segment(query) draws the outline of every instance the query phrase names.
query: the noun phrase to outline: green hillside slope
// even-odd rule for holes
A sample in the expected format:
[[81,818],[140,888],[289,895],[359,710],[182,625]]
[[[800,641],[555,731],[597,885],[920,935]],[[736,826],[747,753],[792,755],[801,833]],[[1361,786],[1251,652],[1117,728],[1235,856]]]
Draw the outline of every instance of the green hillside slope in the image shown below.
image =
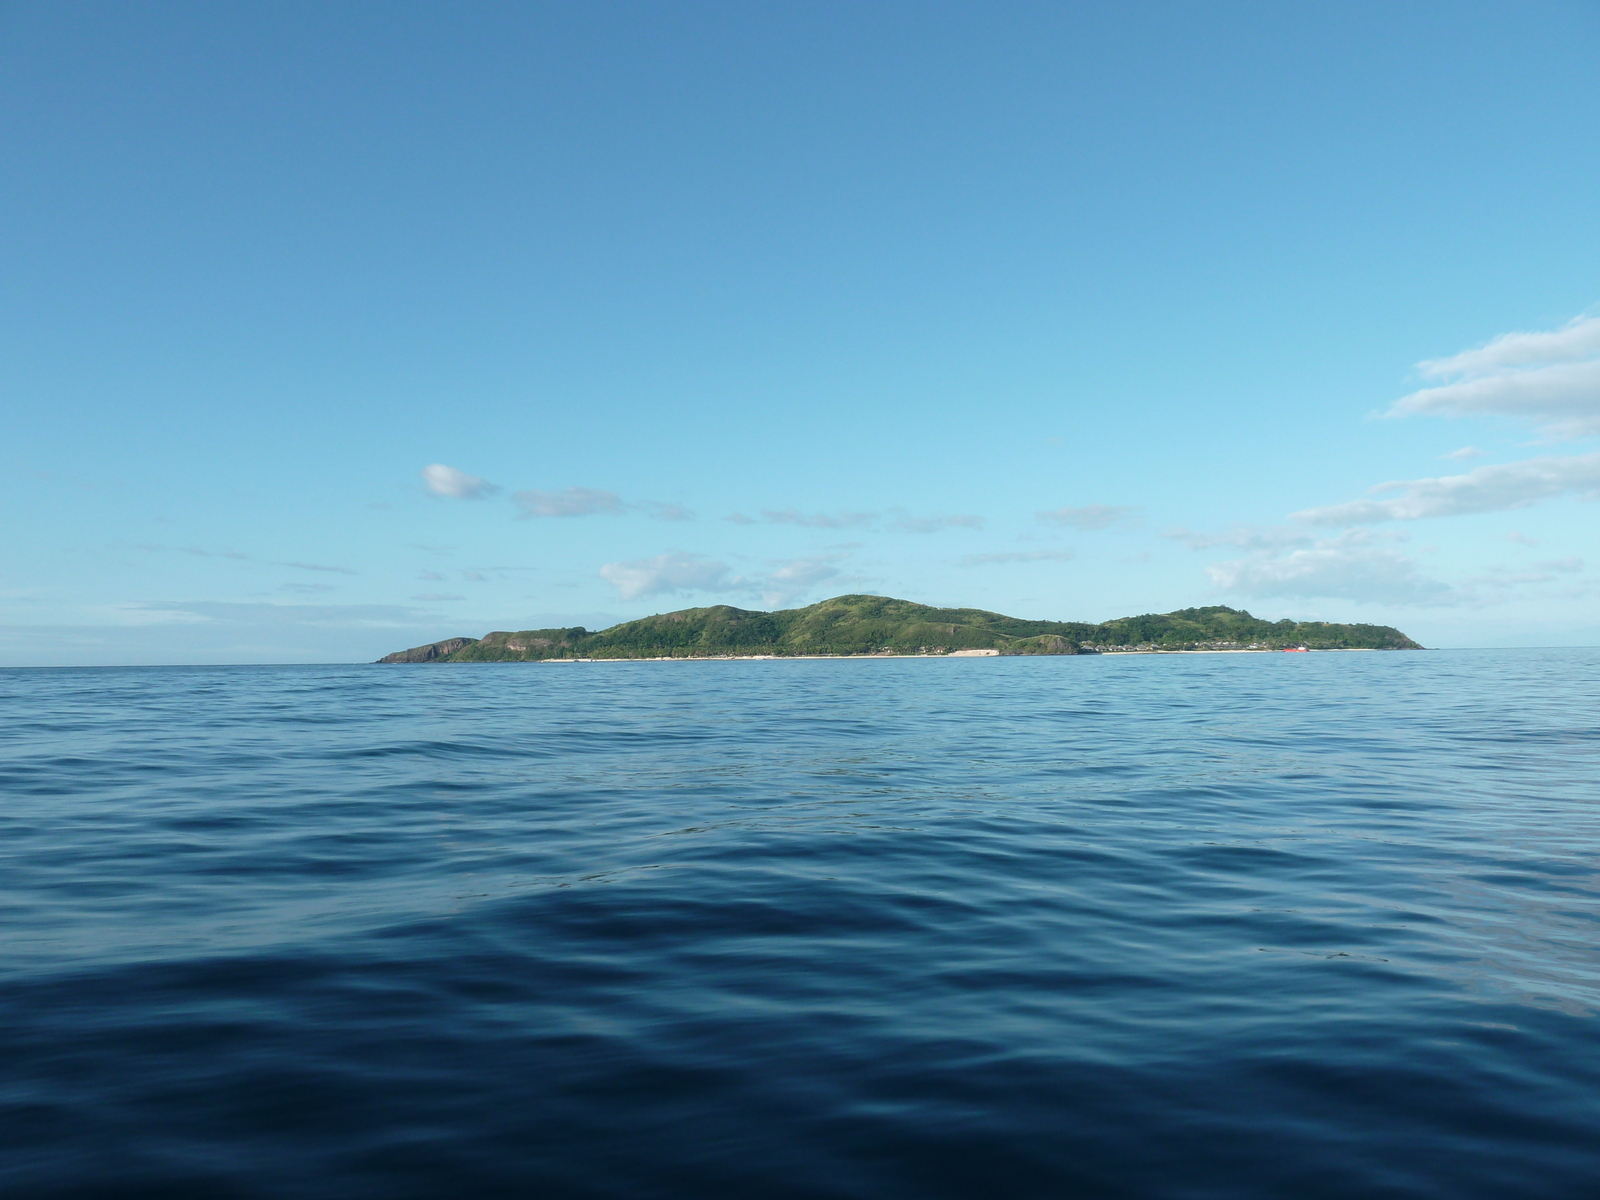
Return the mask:
[[459,638],[389,655],[381,662],[463,662],[764,655],[946,654],[959,650],[985,649],[1008,655],[1053,655],[1140,649],[1280,648],[1300,645],[1313,649],[1419,649],[1417,644],[1393,627],[1259,620],[1246,612],[1218,606],[1123,618],[1100,624],[1025,620],[974,609],[942,609],[879,596],[852,595],[833,598],[805,608],[767,612],[744,610],[725,605],[684,610],[630,621],[596,633],[580,628],[491,633],[479,640]]

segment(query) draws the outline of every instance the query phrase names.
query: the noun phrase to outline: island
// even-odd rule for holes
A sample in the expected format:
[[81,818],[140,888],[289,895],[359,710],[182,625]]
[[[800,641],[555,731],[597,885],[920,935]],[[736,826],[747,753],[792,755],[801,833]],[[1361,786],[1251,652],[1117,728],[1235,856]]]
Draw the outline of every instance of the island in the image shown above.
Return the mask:
[[1391,626],[1262,620],[1223,605],[1120,618],[1099,624],[1021,619],[976,609],[938,608],[881,596],[846,594],[802,608],[765,612],[720,605],[659,614],[592,632],[582,627],[490,633],[481,638],[456,637],[384,656],[379,663],[436,663],[715,658],[1051,655],[1219,651],[1417,650],[1423,647]]

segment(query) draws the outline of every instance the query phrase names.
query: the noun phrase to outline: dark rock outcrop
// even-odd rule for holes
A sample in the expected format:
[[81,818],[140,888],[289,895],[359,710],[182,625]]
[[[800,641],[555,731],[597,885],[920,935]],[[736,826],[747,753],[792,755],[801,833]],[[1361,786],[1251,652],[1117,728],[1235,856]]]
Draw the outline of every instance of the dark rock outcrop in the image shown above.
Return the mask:
[[394,653],[377,660],[378,663],[427,663],[439,660],[478,641],[474,638],[457,637]]

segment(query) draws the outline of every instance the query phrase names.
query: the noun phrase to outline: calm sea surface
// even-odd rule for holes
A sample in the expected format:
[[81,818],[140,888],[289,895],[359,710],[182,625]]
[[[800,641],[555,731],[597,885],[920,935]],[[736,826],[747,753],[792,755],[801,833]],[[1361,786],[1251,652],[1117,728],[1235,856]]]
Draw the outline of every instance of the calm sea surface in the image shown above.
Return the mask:
[[387,667],[0,670],[0,1189],[6,1196],[919,1198],[1595,1197],[1600,1185],[1600,650]]

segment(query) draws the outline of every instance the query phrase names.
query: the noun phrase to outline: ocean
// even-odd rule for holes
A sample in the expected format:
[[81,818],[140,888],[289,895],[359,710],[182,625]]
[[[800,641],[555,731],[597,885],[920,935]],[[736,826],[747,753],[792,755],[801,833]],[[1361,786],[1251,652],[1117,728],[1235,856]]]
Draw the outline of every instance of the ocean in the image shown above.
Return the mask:
[[1061,1198],[1586,1197],[1600,1194],[1600,650],[1520,650],[801,661],[3,670],[0,683],[0,1193],[21,1197]]

